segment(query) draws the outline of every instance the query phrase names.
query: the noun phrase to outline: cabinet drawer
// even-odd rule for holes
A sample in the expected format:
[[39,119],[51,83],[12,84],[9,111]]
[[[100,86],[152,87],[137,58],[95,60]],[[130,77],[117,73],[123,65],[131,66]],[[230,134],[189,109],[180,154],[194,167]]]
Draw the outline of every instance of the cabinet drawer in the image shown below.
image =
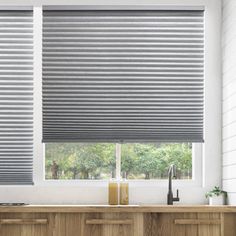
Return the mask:
[[49,217],[47,214],[35,213],[2,213],[0,216],[0,236],[52,236],[50,235],[49,224]]
[[223,236],[221,232],[222,230],[222,226],[221,221],[222,223],[221,214],[219,213],[153,213],[149,214],[146,214],[144,222],[145,228],[145,236],[184,236]]
[[92,214],[94,213],[90,214],[83,214],[83,229],[81,235],[84,236],[143,236],[143,215],[138,213],[133,213],[135,214],[129,213],[98,213]]

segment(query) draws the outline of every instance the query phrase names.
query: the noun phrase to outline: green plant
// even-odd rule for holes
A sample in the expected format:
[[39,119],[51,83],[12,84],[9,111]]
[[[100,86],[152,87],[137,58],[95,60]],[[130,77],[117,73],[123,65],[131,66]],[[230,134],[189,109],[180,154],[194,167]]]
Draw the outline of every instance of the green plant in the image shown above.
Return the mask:
[[205,194],[206,198],[216,196],[225,195],[223,196],[227,197],[227,192],[222,190],[217,186],[216,185],[213,189]]

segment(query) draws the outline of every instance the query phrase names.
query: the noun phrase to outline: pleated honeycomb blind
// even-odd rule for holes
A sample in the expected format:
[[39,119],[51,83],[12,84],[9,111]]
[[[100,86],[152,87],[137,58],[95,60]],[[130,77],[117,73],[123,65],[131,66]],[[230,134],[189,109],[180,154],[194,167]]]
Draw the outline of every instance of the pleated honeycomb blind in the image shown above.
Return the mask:
[[0,10],[0,185],[7,184],[32,184],[33,136],[33,73],[32,68],[33,58],[33,22],[32,11],[4,11]]
[[130,142],[152,141],[175,142],[203,142],[204,81],[204,11],[196,10],[188,10],[184,11],[176,10],[167,11],[161,10],[76,10],[72,11],[54,10],[44,10],[43,17],[43,142],[93,141]]

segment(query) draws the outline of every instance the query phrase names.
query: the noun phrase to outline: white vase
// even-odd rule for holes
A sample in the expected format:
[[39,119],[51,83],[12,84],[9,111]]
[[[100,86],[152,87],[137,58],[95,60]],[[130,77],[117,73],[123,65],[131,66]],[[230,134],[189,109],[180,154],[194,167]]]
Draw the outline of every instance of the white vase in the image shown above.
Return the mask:
[[222,195],[209,197],[209,205],[225,205],[225,197],[222,193]]

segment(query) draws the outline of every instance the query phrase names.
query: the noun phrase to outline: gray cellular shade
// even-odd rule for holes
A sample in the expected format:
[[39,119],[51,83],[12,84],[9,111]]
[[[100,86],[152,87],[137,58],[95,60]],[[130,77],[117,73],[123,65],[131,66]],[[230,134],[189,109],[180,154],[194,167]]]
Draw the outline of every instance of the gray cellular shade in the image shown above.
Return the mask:
[[103,10],[76,10],[72,11],[52,10],[45,10],[43,14],[43,142],[95,141],[115,141],[136,142],[144,141],[203,142],[204,65],[204,11],[159,11]]
[[25,184],[32,184],[33,136],[33,74],[32,70],[33,66],[33,34],[32,11],[0,11],[0,185]]

